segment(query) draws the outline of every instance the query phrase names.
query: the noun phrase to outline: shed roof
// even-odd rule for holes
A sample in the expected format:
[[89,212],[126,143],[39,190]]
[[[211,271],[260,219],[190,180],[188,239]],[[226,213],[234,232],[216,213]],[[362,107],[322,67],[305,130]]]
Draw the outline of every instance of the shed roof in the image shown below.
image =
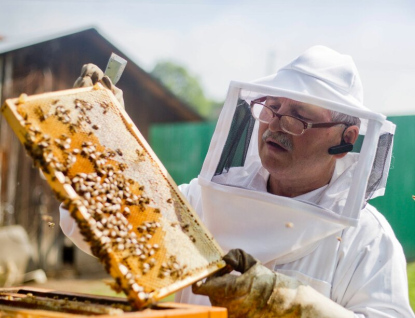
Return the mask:
[[80,36],[85,37],[96,45],[98,50],[102,50],[104,52],[108,52],[108,59],[112,51],[126,59],[128,63],[125,72],[129,72],[132,77],[143,85],[147,90],[163,99],[164,103],[181,116],[183,120],[194,121],[200,121],[204,119],[197,112],[166,88],[163,84],[141,68],[130,56],[116,46],[100,31],[96,27],[90,26],[79,29],[59,32],[52,34],[43,34],[36,38],[24,39],[20,39],[15,41],[0,43],[0,56],[14,51],[23,50],[32,46],[45,44],[57,40],[61,40],[67,37]]

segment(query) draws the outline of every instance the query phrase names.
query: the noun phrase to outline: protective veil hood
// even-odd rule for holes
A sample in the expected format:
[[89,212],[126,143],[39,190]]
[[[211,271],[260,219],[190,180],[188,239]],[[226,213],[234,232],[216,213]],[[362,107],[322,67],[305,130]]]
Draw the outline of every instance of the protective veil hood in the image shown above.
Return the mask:
[[323,98],[331,101],[340,103],[367,110],[363,105],[363,89],[359,75],[351,57],[346,55],[341,55],[331,49],[321,46],[315,46],[284,67],[279,70],[277,74],[273,75],[254,81],[255,83],[271,87],[276,87],[287,90],[294,91],[318,98]]
[[[309,253],[318,245],[320,240],[336,233],[349,226],[356,226],[360,211],[370,198],[383,194],[389,169],[395,125],[385,120],[385,116],[371,111],[363,105],[363,90],[359,76],[352,59],[323,46],[316,46],[309,49],[275,74],[249,83],[231,82],[226,100],[208,151],[199,179],[202,190],[203,220],[223,249],[241,248],[258,258],[264,263],[278,264],[292,261]],[[269,175],[262,166],[258,151],[258,123],[251,114],[250,105],[253,100],[265,96],[284,97],[359,118],[361,122],[360,133],[363,139],[360,152],[351,153],[336,161],[336,168],[330,183],[324,187],[293,199],[269,194],[266,187]]]

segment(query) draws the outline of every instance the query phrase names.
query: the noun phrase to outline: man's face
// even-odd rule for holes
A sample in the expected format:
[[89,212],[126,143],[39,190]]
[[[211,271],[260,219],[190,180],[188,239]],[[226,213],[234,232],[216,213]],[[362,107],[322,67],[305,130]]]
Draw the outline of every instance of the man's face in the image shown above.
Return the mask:
[[[260,123],[258,134],[259,153],[261,160],[263,166],[270,172],[271,176],[281,181],[288,180],[295,180],[307,182],[310,180],[315,180],[327,173],[327,169],[333,169],[335,160],[333,156],[328,154],[328,149],[332,146],[340,144],[341,140],[341,136],[344,126],[336,126],[329,128],[323,128],[309,129],[299,136],[290,135],[282,130],[279,124],[279,119],[275,117],[269,124]],[[293,116],[310,123],[331,122],[331,115],[330,111],[316,106],[299,102],[285,98],[268,97],[265,104],[280,114]]]

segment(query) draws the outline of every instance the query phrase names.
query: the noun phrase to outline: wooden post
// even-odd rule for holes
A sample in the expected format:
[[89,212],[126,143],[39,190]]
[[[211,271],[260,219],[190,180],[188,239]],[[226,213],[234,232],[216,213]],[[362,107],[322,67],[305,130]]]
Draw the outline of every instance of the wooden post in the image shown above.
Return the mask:
[[[17,169],[19,162],[19,144],[14,135],[12,135],[9,127],[7,127],[7,132],[2,128],[2,143],[3,151],[7,148],[7,168],[6,193],[6,198],[5,209],[8,214],[5,215],[5,225],[10,225],[15,223],[14,210],[16,194],[17,178]],[[12,94],[13,86],[13,57],[12,53],[8,53],[5,58],[4,75],[4,94],[7,98]],[[3,132],[6,132],[4,137]]]

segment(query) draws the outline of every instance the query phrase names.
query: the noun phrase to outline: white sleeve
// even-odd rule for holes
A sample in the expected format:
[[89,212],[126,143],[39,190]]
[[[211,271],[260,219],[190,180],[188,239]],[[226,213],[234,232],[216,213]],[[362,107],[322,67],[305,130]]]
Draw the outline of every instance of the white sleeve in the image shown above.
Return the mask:
[[59,208],[60,214],[60,226],[64,234],[79,248],[86,253],[92,255],[89,244],[84,241],[83,237],[80,232],[76,222],[70,215],[69,211],[62,207],[62,203]]
[[332,291],[332,299],[346,308],[354,312],[356,318],[385,318],[400,317],[411,318],[415,317],[409,303],[406,267],[406,262],[402,247],[396,238],[391,228],[383,216],[372,207],[368,207],[370,218],[359,235],[345,235],[342,240],[348,248],[342,252],[338,265]]
[[178,187],[181,192],[186,198],[190,204],[194,209],[199,216],[199,217],[203,218],[202,208],[201,193],[201,186],[200,186],[197,178],[195,178],[191,180],[189,184],[183,184]]
[[[201,190],[197,178],[191,180],[189,184],[183,184],[179,186],[179,189],[183,195],[184,195],[191,205],[193,207],[200,217],[202,217],[201,198]],[[192,300],[195,296],[202,298],[208,298],[206,296],[194,295],[191,290],[191,286],[186,288],[179,291],[175,293],[175,302],[182,303],[193,303]]]

